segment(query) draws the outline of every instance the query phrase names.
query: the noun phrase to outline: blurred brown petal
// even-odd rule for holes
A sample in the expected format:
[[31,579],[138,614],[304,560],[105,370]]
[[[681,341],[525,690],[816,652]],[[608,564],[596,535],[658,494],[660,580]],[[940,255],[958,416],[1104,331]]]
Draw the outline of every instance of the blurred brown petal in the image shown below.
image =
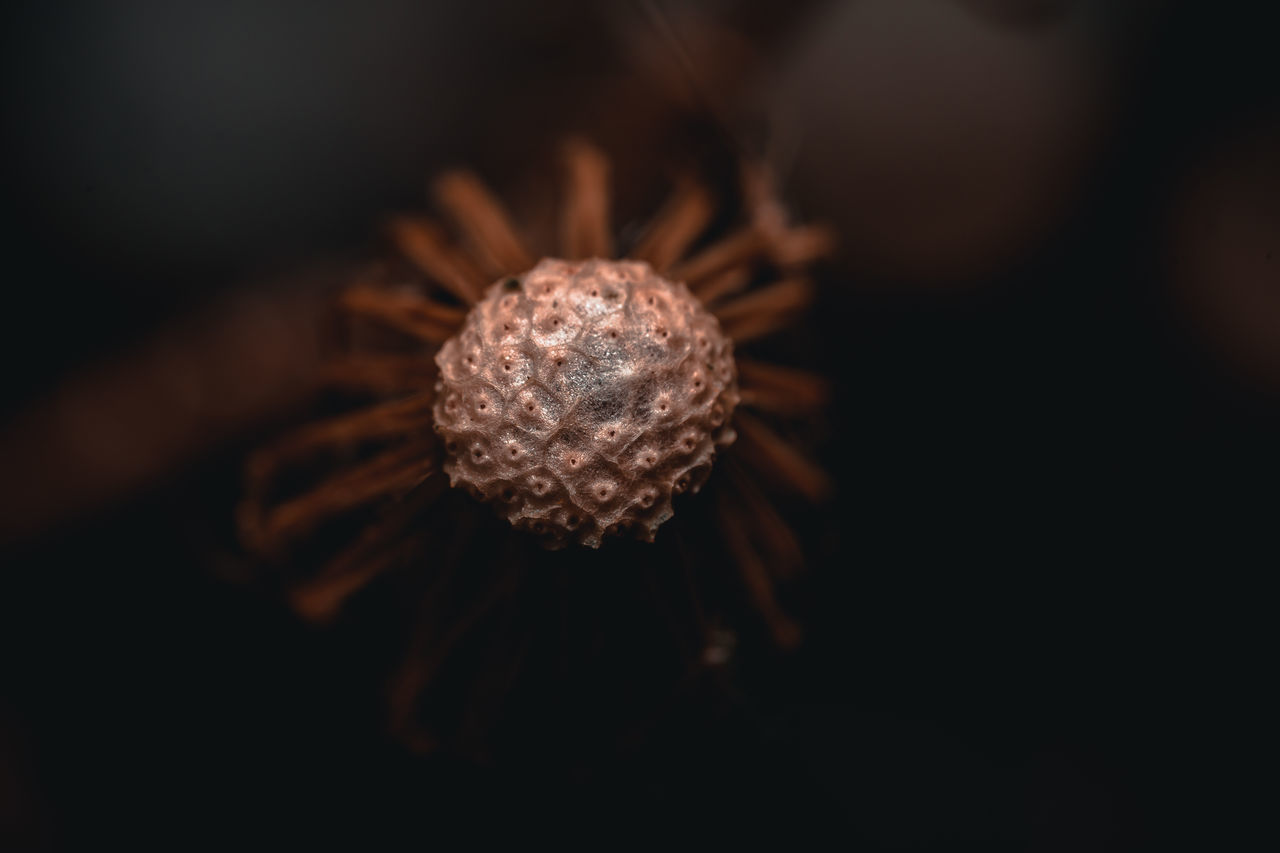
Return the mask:
[[273,284],[238,293],[217,306],[165,328],[124,354],[76,373],[19,414],[0,431],[0,457],[7,475],[0,490],[0,543],[38,536],[50,527],[133,494],[164,479],[198,456],[289,408],[312,393],[319,380],[319,330],[329,297],[323,286]]

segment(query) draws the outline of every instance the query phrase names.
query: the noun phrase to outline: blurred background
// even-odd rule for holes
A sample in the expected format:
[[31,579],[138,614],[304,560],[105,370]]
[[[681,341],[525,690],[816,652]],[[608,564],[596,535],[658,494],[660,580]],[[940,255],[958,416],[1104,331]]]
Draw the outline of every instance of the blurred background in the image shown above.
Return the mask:
[[[721,839],[767,831],[872,850],[1134,850],[1243,833],[1263,791],[1247,781],[1262,766],[1267,621],[1261,577],[1277,565],[1277,438],[1280,428],[1280,61],[1262,4],[1132,0],[922,0],[629,2],[82,2],[6,4],[3,14],[4,399],[0,403],[0,631],[0,847],[73,850],[112,838],[177,845],[262,831],[289,843],[343,834],[362,846],[429,842],[450,828],[568,832],[600,819],[622,838],[636,825]],[[714,727],[694,708],[639,759],[586,784],[408,757],[384,737],[361,650],[299,626],[280,605],[224,580],[240,570],[230,520],[241,453],[307,392],[322,302],[389,212],[422,209],[429,174],[466,163],[526,209],[537,209],[556,142],[569,131],[591,135],[613,154],[621,202],[648,200],[650,165],[713,149],[768,157],[797,213],[838,227],[842,252],[824,272],[812,347],[837,390],[823,460],[839,481],[838,497],[806,525],[814,567],[798,598],[808,640],[794,655],[743,662]]]

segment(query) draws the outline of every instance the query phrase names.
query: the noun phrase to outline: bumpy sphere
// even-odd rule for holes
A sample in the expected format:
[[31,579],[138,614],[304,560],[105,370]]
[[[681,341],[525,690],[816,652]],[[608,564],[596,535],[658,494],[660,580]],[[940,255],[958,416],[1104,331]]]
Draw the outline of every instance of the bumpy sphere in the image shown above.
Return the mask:
[[627,532],[651,542],[658,526],[672,515],[672,496],[701,488],[718,448],[735,440],[729,419],[739,399],[731,344],[715,320],[682,284],[667,281],[642,262],[544,260],[523,276],[496,282],[470,313],[462,330],[442,347],[436,358],[440,370],[433,418],[446,447],[445,469],[452,483],[493,504],[513,525],[544,535],[551,546],[574,541],[596,548],[603,534]]

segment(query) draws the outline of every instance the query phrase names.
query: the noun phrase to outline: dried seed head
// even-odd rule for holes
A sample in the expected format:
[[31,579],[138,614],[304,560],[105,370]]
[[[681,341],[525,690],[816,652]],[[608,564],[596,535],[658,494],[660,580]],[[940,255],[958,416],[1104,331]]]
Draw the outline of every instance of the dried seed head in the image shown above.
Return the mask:
[[697,490],[706,479],[717,448],[735,440],[730,417],[739,399],[731,344],[717,322],[682,285],[669,282],[642,262],[544,260],[521,278],[498,281],[470,313],[461,331],[440,349],[435,424],[446,447],[445,469],[453,483],[492,503],[515,526],[546,535],[551,545],[572,541],[596,547],[605,533],[628,533],[651,541],[658,526],[672,515],[671,496]]

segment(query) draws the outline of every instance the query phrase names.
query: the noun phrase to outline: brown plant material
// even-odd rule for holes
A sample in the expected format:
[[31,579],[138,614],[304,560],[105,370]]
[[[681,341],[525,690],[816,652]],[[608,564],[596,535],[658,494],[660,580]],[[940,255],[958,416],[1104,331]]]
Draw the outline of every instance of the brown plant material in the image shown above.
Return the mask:
[[805,309],[812,303],[815,293],[811,282],[803,278],[793,278],[783,280],[743,295],[731,301],[717,305],[713,309],[726,334],[739,343],[744,343],[776,332],[794,323],[796,315]]
[[674,266],[670,272],[671,278],[685,282],[697,295],[701,285],[727,272],[744,269],[768,251],[771,246],[770,237],[754,226],[748,225],[720,241],[711,245],[696,255]]
[[162,482],[196,457],[306,401],[320,385],[321,344],[317,330],[328,295],[317,296],[316,278],[325,279],[326,270],[312,271],[304,288],[294,279],[267,282],[235,294],[159,332],[114,358],[106,358],[73,376],[0,428],[0,463],[10,488],[0,490],[0,544],[28,540],[110,503],[126,500]]
[[[763,420],[814,415],[828,398],[827,382],[809,373],[740,357],[735,347],[784,329],[812,302],[813,288],[803,268],[831,245],[826,229],[792,225],[761,169],[744,169],[747,221],[688,258],[715,214],[710,191],[694,178],[682,178],[624,262],[611,260],[609,162],[588,142],[573,139],[562,149],[565,178],[558,229],[562,257],[535,263],[504,208],[473,174],[456,171],[435,182],[435,198],[457,229],[460,247],[428,220],[401,216],[391,224],[392,243],[420,275],[411,281],[357,280],[338,302],[347,317],[393,336],[354,335],[323,375],[328,386],[374,399],[365,409],[297,429],[251,457],[239,521],[248,547],[285,565],[310,536],[346,516],[373,517],[314,572],[288,567],[289,600],[300,615],[314,621],[333,620],[352,597],[380,577],[422,577],[417,634],[389,692],[392,729],[409,745],[426,750],[449,744],[482,751],[486,728],[500,716],[501,695],[517,677],[523,654],[486,665],[465,691],[468,712],[452,723],[443,720],[426,699],[463,648],[485,659],[506,654],[496,636],[533,629],[514,599],[525,575],[521,533],[509,536],[493,571],[467,562],[467,548],[499,547],[474,536],[483,514],[444,519],[433,512],[447,494],[446,479],[500,508],[512,523],[561,545],[570,538],[594,546],[602,534],[631,528],[645,540],[680,506],[670,496],[697,488],[712,470],[712,456],[725,456],[726,486],[715,498],[713,528],[741,586],[779,646],[791,648],[801,632],[779,603],[774,584],[799,572],[804,559],[798,539],[757,482],[821,502],[832,489],[828,476]],[[650,594],[662,601],[661,584],[675,582],[696,621],[696,650],[686,649],[691,674],[724,661],[734,643],[706,614],[700,573],[686,560],[681,578],[649,574]],[[668,541],[683,555],[686,532],[675,522]],[[765,271],[782,272],[783,279],[753,288]],[[631,462],[648,459],[657,479]],[[448,303],[450,297],[471,308],[468,314]]]
[[774,414],[788,416],[802,416],[822,411],[831,396],[829,382],[824,378],[807,371],[742,358],[737,360],[740,384],[740,392],[743,402],[753,408]]
[[649,542],[673,513],[672,497],[701,489],[717,451],[734,440],[730,419],[738,401],[731,345],[714,320],[682,285],[673,285],[642,262],[544,260],[520,278],[509,278],[493,286],[459,333],[440,350],[441,387],[435,410],[436,428],[446,443],[446,469],[452,483],[493,504],[514,526],[538,531],[559,544],[568,540],[598,548],[603,535],[627,531]]
[[756,417],[743,413],[735,421],[745,452],[741,458],[763,475],[779,485],[816,503],[824,501],[829,495],[832,489],[830,478],[819,466],[809,460]]
[[442,229],[433,222],[400,216],[389,223],[389,233],[400,252],[424,274],[464,304],[474,304],[488,281],[469,258],[448,244],[448,240]]
[[563,146],[563,155],[566,171],[566,185],[561,224],[561,243],[563,256],[568,259],[606,258],[612,256],[610,216],[609,165],[607,158],[595,147],[581,139],[571,139]]
[[678,184],[669,200],[659,212],[645,233],[629,254],[631,258],[649,263],[657,273],[664,274],[678,260],[708,225],[714,211],[714,203],[709,191],[695,179],[685,178]]
[[341,296],[341,307],[353,317],[363,317],[383,323],[428,344],[440,345],[450,338],[463,319],[463,315],[455,309],[438,304],[409,293],[396,293],[370,287],[352,287]]
[[475,175],[467,171],[454,171],[437,178],[434,186],[436,199],[454,221],[477,261],[489,273],[491,278],[521,272],[531,267],[536,260],[523,243],[504,208]]
[[720,273],[702,280],[691,289],[704,305],[711,306],[718,301],[723,298],[740,292],[749,285],[752,275],[750,268],[741,266],[727,269]]
[[383,452],[369,461],[334,475],[303,495],[272,508],[263,518],[250,513],[242,515],[242,529],[247,540],[256,548],[263,551],[274,551],[288,540],[300,537],[327,519],[376,499],[405,493],[420,483],[436,470],[435,459],[428,454],[429,442],[414,442]]
[[725,499],[738,505],[729,515],[746,530],[764,557],[771,574],[784,579],[793,577],[801,571],[804,561],[803,551],[795,533],[748,473],[738,463],[730,461],[726,466],[726,473],[733,486],[733,492]]
[[361,392],[376,395],[392,395],[419,390],[424,391],[432,387],[436,374],[435,362],[426,362],[418,356],[389,354],[385,355],[354,354],[328,363],[322,368],[323,384],[334,389],[350,392]]
[[747,537],[739,516],[733,512],[731,504],[723,499],[719,507],[719,528],[729,552],[752,601],[765,620],[776,642],[785,649],[793,648],[800,643],[800,629],[792,619],[784,614],[776,599],[773,582],[760,554]]

